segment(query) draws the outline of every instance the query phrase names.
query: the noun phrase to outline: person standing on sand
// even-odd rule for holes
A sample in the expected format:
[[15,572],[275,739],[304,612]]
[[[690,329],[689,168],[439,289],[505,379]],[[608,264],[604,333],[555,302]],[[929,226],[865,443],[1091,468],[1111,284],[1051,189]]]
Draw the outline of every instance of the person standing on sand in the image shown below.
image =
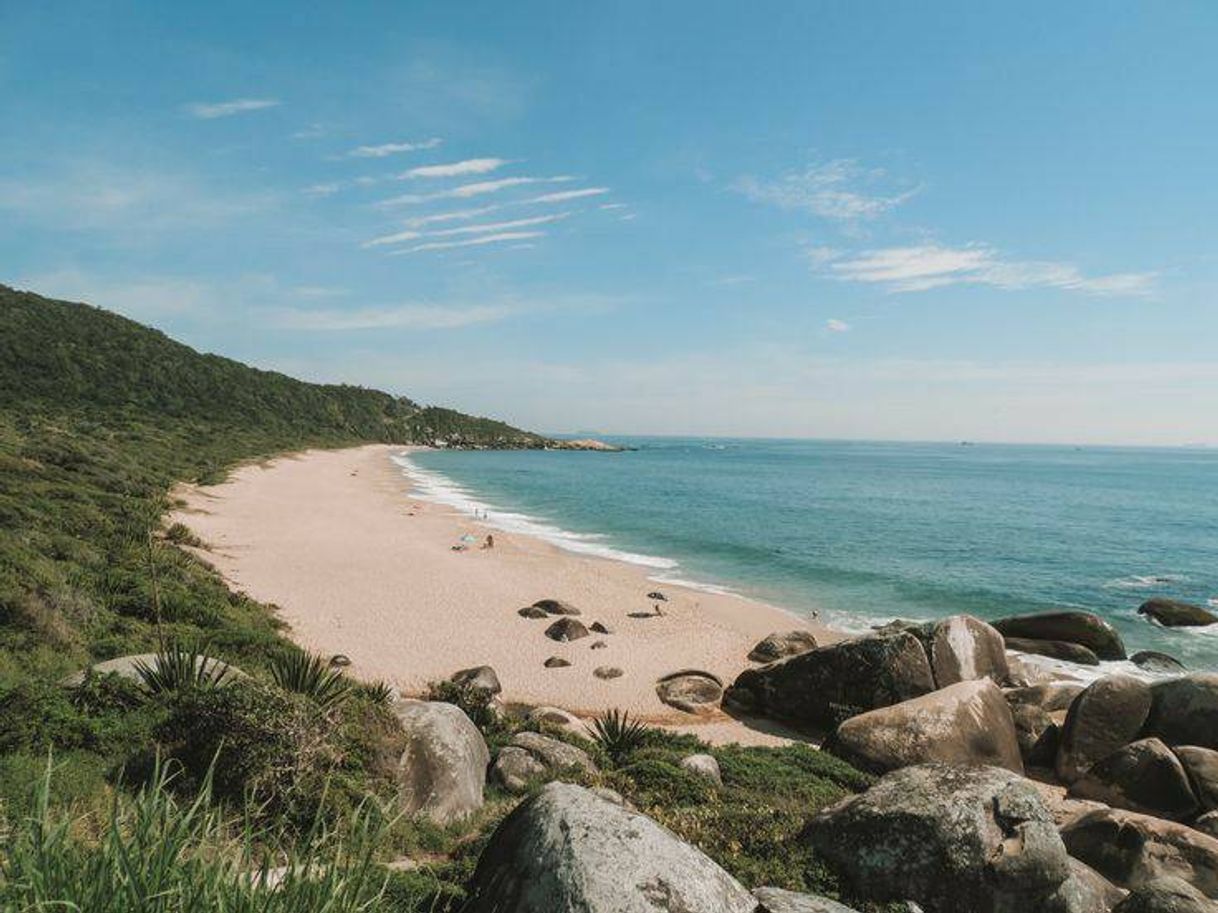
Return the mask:
[[483,547],[485,549],[494,549],[494,539],[492,534],[488,534],[484,542]]

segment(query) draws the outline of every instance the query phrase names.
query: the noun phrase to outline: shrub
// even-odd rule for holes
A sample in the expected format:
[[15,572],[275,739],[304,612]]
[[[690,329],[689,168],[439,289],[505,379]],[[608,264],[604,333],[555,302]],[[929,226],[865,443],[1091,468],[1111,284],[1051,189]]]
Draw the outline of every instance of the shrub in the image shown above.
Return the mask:
[[498,732],[504,725],[494,701],[494,695],[485,689],[477,687],[470,683],[457,683],[445,680],[429,683],[428,700],[445,702],[457,705],[484,734],[492,734]]
[[598,745],[613,763],[619,764],[648,742],[652,729],[640,721],[631,720],[628,713],[613,709],[592,720],[592,724],[587,730],[594,743]]
[[350,697],[351,684],[339,670],[329,668],[327,662],[320,657],[301,650],[291,650],[271,660],[271,674],[277,684],[284,690],[304,695],[322,709],[339,705]]
[[201,540],[186,526],[179,522],[175,522],[168,527],[165,535],[167,540],[176,545],[181,545],[194,547],[198,547],[202,545]]
[[623,787],[623,791],[641,807],[650,808],[654,806],[675,807],[698,805],[712,801],[715,796],[715,788],[708,780],[685,770],[668,761],[655,759],[642,759],[634,762],[620,769],[613,781]]
[[227,665],[206,656],[204,652],[189,647],[174,645],[157,653],[151,665],[136,660],[135,670],[147,690],[153,694],[169,694],[197,690],[209,690],[220,686],[229,676],[229,669]]

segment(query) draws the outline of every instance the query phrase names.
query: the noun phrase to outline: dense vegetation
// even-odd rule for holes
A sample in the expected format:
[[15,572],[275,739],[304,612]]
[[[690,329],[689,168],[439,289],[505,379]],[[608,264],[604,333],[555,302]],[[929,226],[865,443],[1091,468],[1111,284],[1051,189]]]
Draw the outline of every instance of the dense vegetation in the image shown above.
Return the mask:
[[[481,846],[518,799],[492,790],[483,812],[448,830],[393,814],[394,771],[402,737],[384,685],[343,681],[284,639],[271,608],[229,591],[211,569],[192,555],[189,529],[162,525],[176,481],[216,482],[235,463],[307,446],[442,440],[472,446],[539,446],[545,440],[501,424],[359,388],[313,385],[196,352],[148,328],[86,305],[54,301],[0,287],[0,909],[72,908],[105,911],[457,911]],[[681,755],[703,748],[696,739],[645,730],[592,742],[561,732],[596,755],[603,771],[592,780],[617,790],[747,882],[833,890],[834,884],[797,837],[810,814],[864,783],[862,774],[811,749],[715,749],[726,785],[715,791],[676,765]],[[495,748],[524,724],[504,718],[468,689],[438,685],[434,697],[462,704]],[[90,674],[70,688],[63,679],[96,661],[166,647],[170,651],[134,679]],[[244,671],[222,677],[177,645],[189,645]],[[405,855],[423,864],[401,871],[378,864]]]

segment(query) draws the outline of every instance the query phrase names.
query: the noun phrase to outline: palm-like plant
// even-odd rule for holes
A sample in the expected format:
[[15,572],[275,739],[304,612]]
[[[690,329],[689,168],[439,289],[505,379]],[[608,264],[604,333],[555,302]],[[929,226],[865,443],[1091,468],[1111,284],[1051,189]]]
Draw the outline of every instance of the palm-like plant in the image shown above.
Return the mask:
[[324,710],[336,706],[346,700],[351,695],[351,683],[340,670],[330,668],[325,660],[320,657],[301,650],[293,650],[273,660],[271,664],[271,674],[277,684],[285,690],[305,695]]
[[628,712],[613,709],[592,720],[591,726],[585,727],[591,738],[616,765],[644,745],[651,731],[650,727],[640,721],[630,719]]
[[397,693],[393,686],[382,680],[363,685],[362,690],[364,695],[371,704],[384,707],[388,706],[394,702]]
[[153,694],[165,694],[219,687],[229,676],[230,668],[219,660],[207,657],[204,652],[192,647],[175,644],[157,652],[151,665],[139,660],[134,662],[134,669],[146,690]]

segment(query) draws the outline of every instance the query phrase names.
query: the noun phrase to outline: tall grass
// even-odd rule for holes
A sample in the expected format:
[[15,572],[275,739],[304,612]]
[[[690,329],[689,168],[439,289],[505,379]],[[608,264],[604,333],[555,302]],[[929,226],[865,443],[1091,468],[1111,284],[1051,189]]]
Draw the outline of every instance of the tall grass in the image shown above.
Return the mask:
[[228,820],[210,800],[210,782],[191,801],[180,802],[170,789],[171,775],[160,765],[148,785],[133,796],[120,795],[114,802],[109,821],[91,838],[79,836],[90,829],[84,821],[52,811],[50,802],[52,769],[51,765],[39,787],[33,813],[24,821],[12,822],[0,845],[0,909],[7,911],[80,911],[84,913],[359,913],[376,909],[384,892],[384,871],[374,863],[374,851],[389,824],[371,804],[355,812],[340,836],[319,824],[305,837],[285,846],[277,832],[255,826],[249,817]]

